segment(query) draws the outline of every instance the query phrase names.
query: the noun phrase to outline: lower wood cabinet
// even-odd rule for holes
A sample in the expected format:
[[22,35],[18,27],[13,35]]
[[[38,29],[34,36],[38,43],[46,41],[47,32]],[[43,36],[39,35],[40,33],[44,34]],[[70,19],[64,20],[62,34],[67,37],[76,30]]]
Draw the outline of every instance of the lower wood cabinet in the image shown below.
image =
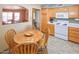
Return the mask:
[[79,43],[79,28],[71,27],[69,27],[68,30],[68,38],[69,40],[74,42]]
[[54,29],[54,25],[52,24],[48,24],[49,32],[49,34],[54,36],[54,31],[55,33]]

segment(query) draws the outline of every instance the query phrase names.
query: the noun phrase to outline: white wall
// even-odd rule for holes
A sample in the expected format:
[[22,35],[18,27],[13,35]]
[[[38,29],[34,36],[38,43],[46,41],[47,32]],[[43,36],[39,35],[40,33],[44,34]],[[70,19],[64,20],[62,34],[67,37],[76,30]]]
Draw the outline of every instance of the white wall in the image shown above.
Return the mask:
[[[15,32],[20,32],[30,27],[32,27],[32,8],[35,8],[40,9],[40,5],[29,5],[25,4],[27,5],[21,4],[23,5],[13,5],[16,6],[22,6],[28,9],[29,11],[29,17],[28,22],[20,23],[7,25],[0,25],[0,52],[2,52],[2,51],[7,49],[7,46],[4,35],[7,30],[10,29],[15,29],[17,31]],[[7,5],[0,5],[0,14],[1,16],[1,11],[4,6],[9,6]],[[2,20],[0,15],[0,22]]]

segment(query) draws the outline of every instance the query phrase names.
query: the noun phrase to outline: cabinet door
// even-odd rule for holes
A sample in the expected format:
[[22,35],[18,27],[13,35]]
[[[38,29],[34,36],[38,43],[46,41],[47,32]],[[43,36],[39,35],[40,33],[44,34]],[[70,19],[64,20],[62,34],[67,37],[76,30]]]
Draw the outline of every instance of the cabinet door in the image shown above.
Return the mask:
[[70,41],[76,42],[79,43],[79,28],[69,27],[68,32],[69,30],[69,35],[68,33],[69,37],[68,35]]
[[54,8],[48,8],[48,19],[50,19],[50,17],[55,17],[56,11],[56,9]]
[[47,15],[48,19],[49,21],[51,16],[52,17],[53,17],[53,13],[52,8],[49,8],[48,11],[48,17]]
[[57,9],[56,12],[68,12],[68,7],[63,7],[59,8],[55,8]]
[[50,24],[48,24],[48,27],[50,32],[49,33],[50,35],[54,35],[54,31],[55,33],[54,29],[54,25]]
[[43,8],[42,10],[41,8],[41,31],[44,32],[46,27],[47,27],[48,20],[47,19],[47,9]]
[[69,18],[79,18],[79,6],[72,6],[70,7],[69,8]]

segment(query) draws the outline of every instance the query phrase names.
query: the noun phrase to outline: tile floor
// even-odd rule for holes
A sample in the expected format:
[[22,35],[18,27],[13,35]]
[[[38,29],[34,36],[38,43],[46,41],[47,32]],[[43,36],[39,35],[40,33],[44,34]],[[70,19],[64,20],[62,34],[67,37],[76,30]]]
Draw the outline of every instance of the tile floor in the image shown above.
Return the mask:
[[48,53],[51,54],[78,54],[79,52],[79,44],[74,43],[69,41],[67,41],[57,38],[51,36],[49,39],[48,44]]
[[[48,54],[78,54],[79,52],[79,44],[76,44],[72,42],[67,41],[57,38],[50,36],[48,43],[48,47],[47,48]],[[8,54],[10,52],[7,51],[5,51],[1,54]]]

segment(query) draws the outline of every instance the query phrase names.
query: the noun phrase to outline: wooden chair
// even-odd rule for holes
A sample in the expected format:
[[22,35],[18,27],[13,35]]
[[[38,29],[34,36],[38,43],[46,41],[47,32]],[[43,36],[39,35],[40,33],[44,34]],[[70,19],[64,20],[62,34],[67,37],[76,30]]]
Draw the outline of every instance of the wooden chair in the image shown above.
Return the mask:
[[16,54],[37,54],[38,50],[38,45],[35,43],[26,43],[28,44],[25,43],[23,44],[18,45],[13,48],[13,53]]
[[45,30],[44,34],[43,39],[41,39],[38,43],[41,49],[42,48],[43,48],[47,46],[48,42],[49,35],[49,31],[48,26]]
[[8,30],[5,34],[5,39],[9,47],[9,51],[11,52],[11,48],[13,48],[16,44],[13,39],[16,33],[14,29],[12,29]]
[[42,50],[38,50],[38,54],[48,54],[48,50],[49,49],[45,48]]

